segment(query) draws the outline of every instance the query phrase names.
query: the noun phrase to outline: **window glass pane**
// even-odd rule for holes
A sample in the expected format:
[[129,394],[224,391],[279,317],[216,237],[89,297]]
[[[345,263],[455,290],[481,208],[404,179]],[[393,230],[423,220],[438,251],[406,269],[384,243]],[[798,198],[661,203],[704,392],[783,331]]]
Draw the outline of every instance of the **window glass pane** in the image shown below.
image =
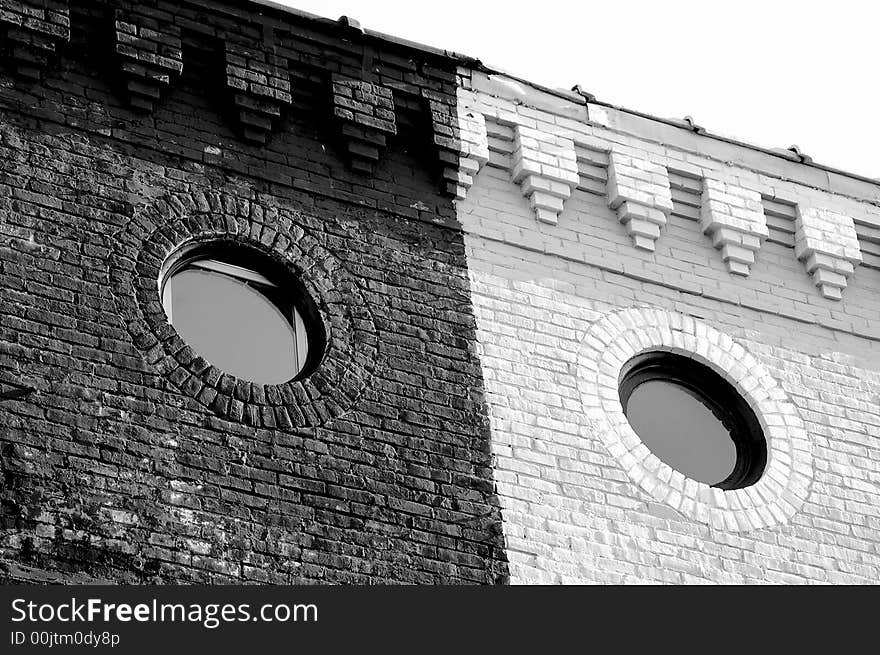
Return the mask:
[[705,405],[678,385],[663,381],[654,380],[639,384],[632,392],[627,405],[626,414],[630,424],[647,447],[661,460],[688,477],[710,485],[718,483],[728,477],[735,467],[737,459],[736,448],[729,432]]
[[287,317],[256,288],[222,273],[198,269],[186,269],[174,275],[167,281],[165,292],[169,295],[172,323],[180,335],[197,353],[222,370],[238,377],[264,384],[280,383],[292,379],[299,371],[296,354],[297,346],[292,313]]

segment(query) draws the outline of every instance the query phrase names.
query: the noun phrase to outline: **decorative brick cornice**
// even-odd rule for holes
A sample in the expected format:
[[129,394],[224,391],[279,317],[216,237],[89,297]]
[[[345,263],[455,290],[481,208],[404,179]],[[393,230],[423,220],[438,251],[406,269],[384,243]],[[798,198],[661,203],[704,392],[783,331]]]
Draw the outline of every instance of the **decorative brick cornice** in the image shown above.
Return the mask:
[[854,223],[851,217],[826,209],[798,205],[796,222],[795,249],[797,258],[803,262],[806,269],[825,298],[836,300],[842,299],[842,290],[847,287],[847,278],[853,274],[855,266],[863,260]]
[[60,45],[70,41],[70,30],[69,5],[68,0],[0,0],[0,26],[5,32],[7,54],[13,59],[18,73],[24,77],[32,79],[39,79],[51,56],[55,54]]
[[163,89],[168,88],[174,79],[183,72],[183,63],[181,33],[178,27],[168,22],[162,22],[142,12],[117,10],[115,16],[115,50],[120,59],[130,102],[133,107],[145,111],[152,111],[159,100]]
[[[608,314],[591,325],[579,348],[577,381],[590,437],[600,439],[634,484],[655,501],[667,504],[686,517],[724,531],[747,531],[787,523],[798,511],[809,495],[813,474],[811,445],[802,419],[782,388],[756,357],[729,336],[690,316],[657,308],[631,307]],[[619,399],[619,376],[626,363],[641,353],[658,350],[673,352],[690,357],[722,374],[751,406],[760,421],[767,444],[767,465],[759,480],[751,486],[724,491],[686,477],[662,461],[647,448],[629,424]]]
[[755,255],[769,233],[766,223],[761,196],[759,192],[715,179],[704,178],[703,183],[701,207],[701,227],[704,233],[711,236],[714,247],[721,250],[722,257],[731,273],[746,276],[750,273],[750,266],[755,263]]
[[242,127],[242,135],[249,141],[261,144],[265,142],[273,127],[274,122],[281,116],[282,109],[292,103],[291,87],[287,60],[266,51],[264,44],[257,44],[251,47],[226,42],[225,50],[226,64],[226,83],[233,92],[233,97]]
[[446,184],[446,193],[458,199],[464,199],[468,189],[472,186],[474,177],[489,160],[488,139],[484,117],[480,112],[460,106],[452,100],[428,90],[423,90],[422,94],[426,102],[430,114],[434,146],[438,149],[438,155],[443,167],[443,178]]
[[396,116],[392,89],[381,85],[334,75],[332,79],[332,97],[333,113],[340,127],[342,138],[349,155],[352,168],[365,173],[372,173],[382,150],[386,147],[387,137],[397,133]]
[[547,223],[556,224],[565,202],[571,195],[579,180],[576,155],[573,140],[520,125],[515,126],[512,178],[515,182],[520,184],[523,194],[528,198],[538,220]]
[[[121,94],[132,109],[146,113],[154,111],[169,88],[182,76],[189,57],[207,73],[199,85],[213,103],[215,96],[228,98],[231,108],[223,116],[233,118],[239,137],[253,145],[264,145],[289,107],[308,112],[304,120],[314,122],[317,110],[333,119],[325,121],[342,143],[341,149],[355,170],[371,175],[389,138],[397,134],[400,126],[407,130],[431,125],[432,143],[420,142],[416,149],[436,148],[419,161],[435,156],[441,165],[445,193],[455,198],[463,198],[475,175],[488,159],[488,146],[482,114],[461,112],[457,102],[456,59],[394,43],[394,56],[385,57],[382,43],[368,44],[363,79],[341,52],[351,52],[352,43],[364,38],[348,21],[335,26],[306,17],[246,8],[232,16],[223,6],[191,0],[175,3],[164,0],[118,1],[96,0],[71,15],[69,0],[0,0],[0,48],[22,76],[38,80],[52,55],[71,40],[71,17],[79,43],[67,53],[78,60],[89,50],[80,42],[84,39],[107,45],[108,62],[89,56],[77,64],[93,65],[118,79]],[[188,144],[189,151],[206,162],[221,163],[212,153],[217,143],[204,143],[211,151]],[[125,122],[131,117],[110,119],[115,107],[107,112],[106,124]],[[74,116],[58,116],[62,122],[75,123]]]
[[634,243],[637,248],[653,251],[661,229],[667,223],[667,216],[672,212],[672,200],[668,172],[665,166],[634,156],[611,151],[609,159],[607,190],[609,206],[616,211],[620,222],[624,224]]

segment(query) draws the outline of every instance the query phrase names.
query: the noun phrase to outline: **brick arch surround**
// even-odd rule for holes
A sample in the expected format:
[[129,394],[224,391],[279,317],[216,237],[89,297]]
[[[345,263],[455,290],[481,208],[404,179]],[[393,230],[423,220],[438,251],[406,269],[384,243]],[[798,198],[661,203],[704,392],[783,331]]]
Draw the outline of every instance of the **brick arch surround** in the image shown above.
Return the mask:
[[[578,386],[588,423],[585,429],[598,436],[632,481],[653,499],[667,504],[686,516],[720,529],[743,531],[785,523],[796,513],[808,496],[812,475],[811,447],[805,427],[796,408],[776,381],[754,356],[729,336],[690,316],[660,309],[632,307],[610,313],[592,324],[581,344],[578,354]],[[760,421],[767,443],[768,461],[761,478],[752,486],[724,491],[686,477],[662,461],[647,448],[629,424],[618,398],[619,379],[625,363],[641,353],[659,350],[687,356],[711,368],[725,377],[748,402]]]
[[[355,281],[338,260],[296,223],[296,215],[290,208],[273,206],[223,193],[197,191],[167,196],[141,209],[110,242],[114,252],[111,263],[115,305],[134,341],[149,363],[156,367],[176,388],[222,417],[250,425],[268,427],[318,427],[345,413],[355,404],[370,381],[378,361],[377,331],[373,316]],[[306,377],[280,384],[264,385],[242,380],[213,366],[187,345],[168,321],[161,303],[158,284],[164,261],[182,246],[213,241],[237,242],[263,252],[293,272],[316,303],[327,337],[325,350],[317,370]]]

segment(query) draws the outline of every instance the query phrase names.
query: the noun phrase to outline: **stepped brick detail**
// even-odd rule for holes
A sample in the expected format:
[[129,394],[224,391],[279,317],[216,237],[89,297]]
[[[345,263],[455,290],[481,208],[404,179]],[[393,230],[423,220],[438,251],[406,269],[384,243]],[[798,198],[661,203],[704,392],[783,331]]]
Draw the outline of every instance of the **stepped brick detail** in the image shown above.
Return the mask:
[[60,46],[70,41],[69,3],[65,0],[0,0],[0,29],[4,30],[5,50],[15,63],[15,68],[21,76],[35,80],[40,79],[41,73]]
[[117,9],[115,24],[115,50],[120,59],[130,103],[134,108],[146,111],[152,111],[160,99],[162,91],[170,86],[173,80],[183,72],[183,63],[181,35],[178,27],[169,23],[161,23],[144,12],[129,12]]
[[722,257],[730,272],[737,275],[747,276],[763,241],[769,234],[764,214],[761,196],[759,192],[710,178],[703,178],[701,214],[701,227],[704,233],[710,236],[715,247],[721,251]]
[[609,206],[616,211],[620,222],[626,226],[627,232],[632,238],[635,246],[644,250],[653,251],[661,230],[672,210],[672,200],[667,167],[639,157],[625,155],[612,150],[609,160],[607,191]]
[[547,223],[556,224],[565,202],[571,195],[579,180],[576,155],[573,140],[523,126],[517,125],[515,129],[515,139],[512,176],[514,181],[521,185],[523,194],[528,198],[538,220]]
[[332,91],[333,113],[340,126],[342,138],[349,155],[352,168],[363,173],[371,173],[387,143],[387,137],[397,133],[396,116],[392,89],[381,85],[334,75],[332,82]]
[[799,205],[796,219],[795,252],[825,298],[836,300],[841,299],[843,290],[847,285],[847,279],[854,273],[854,267],[863,260],[854,223],[851,217],[827,209],[811,207],[803,207]]
[[241,124],[243,136],[249,141],[261,144],[265,142],[275,123],[282,113],[282,109],[292,103],[291,86],[286,59],[265,51],[263,46],[250,47],[227,43],[226,48],[226,78],[228,87],[233,90],[233,97]]
[[444,98],[425,89],[423,93],[426,99],[431,118],[434,145],[438,149],[438,153],[443,169],[443,178],[446,184],[446,192],[458,200],[465,199],[467,191],[473,184],[473,178],[489,160],[488,140],[484,116],[476,111],[449,105]]

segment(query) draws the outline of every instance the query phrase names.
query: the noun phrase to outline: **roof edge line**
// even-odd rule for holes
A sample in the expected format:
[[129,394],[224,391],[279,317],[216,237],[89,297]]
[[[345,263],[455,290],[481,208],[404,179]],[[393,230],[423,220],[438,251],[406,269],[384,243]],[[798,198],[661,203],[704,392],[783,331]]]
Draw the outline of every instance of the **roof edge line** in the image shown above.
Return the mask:
[[[570,101],[580,102],[586,106],[593,105],[604,107],[644,119],[658,122],[694,134],[694,131],[675,119],[665,118],[596,99],[587,100],[583,95],[551,88],[529,80],[495,67],[489,66],[477,60],[477,69],[487,74],[502,75],[512,80],[529,86],[539,91]],[[788,156],[782,152],[712,132],[702,127],[698,135],[759,152],[791,162],[819,170],[840,175],[876,186],[880,186],[880,180],[813,161],[803,161],[798,159],[796,155]]]
[[[476,67],[482,65],[479,59],[471,56],[413,41],[381,32],[368,29],[362,29],[363,34],[370,38],[384,41],[433,55],[449,59]],[[331,26],[338,25],[338,20],[312,14],[287,5],[283,5],[272,0],[245,0],[248,4],[259,5],[267,9],[290,15]]]
[[[695,131],[675,120],[654,115],[596,99],[588,100],[581,95],[550,88],[494,66],[486,65],[479,58],[424,44],[376,31],[364,29],[363,33],[368,37],[392,43],[440,57],[446,58],[488,74],[502,75],[520,83],[525,84],[539,91],[570,101],[580,102],[586,106],[593,104],[648,120],[655,121],[691,133]],[[779,151],[712,132],[702,128],[698,135],[758,152],[825,172],[839,175],[880,187],[880,180],[856,173],[816,162],[799,160],[794,156],[788,156]],[[319,16],[270,0],[245,0],[250,4],[259,5],[271,10],[330,25],[338,24],[336,20]]]

